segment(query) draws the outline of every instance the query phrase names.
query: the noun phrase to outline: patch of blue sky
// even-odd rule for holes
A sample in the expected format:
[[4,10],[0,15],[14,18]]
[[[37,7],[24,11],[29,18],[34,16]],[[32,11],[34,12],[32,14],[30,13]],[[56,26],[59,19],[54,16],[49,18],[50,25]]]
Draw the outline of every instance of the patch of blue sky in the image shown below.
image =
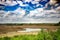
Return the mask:
[[8,11],[13,11],[17,9],[18,7],[19,9],[19,4],[17,4],[13,6],[6,6],[2,4],[3,6],[3,8],[0,8],[1,10]]
[[[37,4],[32,4],[31,2],[27,3],[29,2],[23,2],[23,4],[28,4],[28,6],[19,6],[19,4],[17,4],[13,6],[4,6],[4,11],[13,11],[20,7],[21,8],[25,10],[26,10],[30,11],[35,9],[38,8],[42,8],[41,5],[40,5],[36,7],[36,5],[39,5]],[[42,4],[44,7],[45,5],[48,1],[44,2],[46,1],[41,1],[43,2],[39,1],[39,4]],[[19,0],[22,1],[24,0]],[[13,0],[15,1],[17,0]],[[32,0],[32,2],[33,2],[33,1]],[[1,6],[1,5],[0,4],[0,6]]]
[[39,4],[42,4],[45,8],[46,3],[47,3],[51,0],[46,0],[48,1],[39,1]]

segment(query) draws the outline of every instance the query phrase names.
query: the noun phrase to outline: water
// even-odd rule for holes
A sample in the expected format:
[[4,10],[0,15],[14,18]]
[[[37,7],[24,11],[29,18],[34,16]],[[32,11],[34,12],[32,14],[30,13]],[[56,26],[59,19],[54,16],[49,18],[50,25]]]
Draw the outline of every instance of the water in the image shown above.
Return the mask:
[[25,28],[25,30],[21,31],[16,31],[19,32],[32,32],[41,31],[41,29],[37,28]]

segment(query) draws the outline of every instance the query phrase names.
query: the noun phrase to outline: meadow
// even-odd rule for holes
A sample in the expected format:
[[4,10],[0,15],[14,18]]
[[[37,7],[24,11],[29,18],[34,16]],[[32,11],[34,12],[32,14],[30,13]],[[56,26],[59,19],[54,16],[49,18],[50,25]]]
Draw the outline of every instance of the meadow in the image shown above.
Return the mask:
[[50,31],[46,32],[48,31],[45,31],[41,30],[40,33],[39,31],[37,35],[26,35],[28,34],[24,35],[16,35],[12,37],[6,37],[8,36],[4,37],[0,37],[0,40],[60,40],[60,29],[58,29],[58,30],[54,32]]
[[[0,40],[60,40],[60,22],[56,24],[0,24],[0,36],[3,32],[3,34],[10,32],[16,32],[19,30],[26,30],[23,28],[28,28],[26,27],[31,28],[41,28],[43,29],[39,32],[38,33],[37,35],[33,35],[31,34],[27,35],[29,34],[21,35],[22,34],[11,36],[12,37],[7,36],[3,37],[0,37]],[[47,28],[49,30],[46,31],[42,30],[44,29]],[[56,31],[54,31],[55,29]],[[17,33],[13,33],[15,34]],[[11,33],[10,35],[12,35]],[[58,30],[56,30],[56,29],[57,29]]]

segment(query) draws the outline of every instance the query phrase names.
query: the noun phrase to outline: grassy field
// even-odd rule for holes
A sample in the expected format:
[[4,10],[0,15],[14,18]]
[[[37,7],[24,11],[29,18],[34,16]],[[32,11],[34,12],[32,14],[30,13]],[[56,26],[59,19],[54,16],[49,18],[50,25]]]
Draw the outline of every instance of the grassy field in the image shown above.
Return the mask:
[[55,24],[54,23],[52,24],[0,24],[0,33],[4,33],[9,32],[21,30],[26,30],[23,28],[39,28],[43,29],[54,30],[60,28],[60,24],[59,23]]
[[6,37],[8,36],[4,37],[0,37],[0,40],[60,40],[60,30],[54,31],[56,32],[48,31],[48,32],[41,30],[40,33],[39,31],[37,35],[26,35],[28,34],[24,35],[16,35],[12,37]]
[[[60,40],[60,29],[59,31],[60,27],[60,23],[56,23],[58,24],[0,24],[0,36],[0,40]],[[38,28],[42,29],[42,30],[41,31],[37,33],[38,32],[32,32],[34,33],[30,32],[26,33],[16,32],[18,31],[25,30],[25,28]],[[46,29],[48,30],[46,31],[44,31],[43,29]],[[3,34],[4,37],[1,36]],[[23,34],[25,35],[22,35]]]

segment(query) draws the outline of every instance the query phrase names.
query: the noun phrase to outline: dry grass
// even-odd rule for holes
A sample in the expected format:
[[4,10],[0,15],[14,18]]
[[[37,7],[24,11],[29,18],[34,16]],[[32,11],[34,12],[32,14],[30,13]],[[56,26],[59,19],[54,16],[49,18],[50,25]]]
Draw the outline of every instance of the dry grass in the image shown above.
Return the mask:
[[33,25],[35,24],[31,25],[27,24],[25,25],[0,25],[0,36],[4,37],[5,36],[9,36],[10,37],[16,35],[23,35],[28,34],[26,35],[31,34],[35,35],[39,33],[37,32],[18,32],[16,31],[25,30],[24,28],[38,28],[47,29],[49,31],[53,31],[59,28],[60,28],[60,26],[55,26],[51,25],[53,26],[49,25],[45,25],[47,24],[41,25],[37,24],[39,25]]

